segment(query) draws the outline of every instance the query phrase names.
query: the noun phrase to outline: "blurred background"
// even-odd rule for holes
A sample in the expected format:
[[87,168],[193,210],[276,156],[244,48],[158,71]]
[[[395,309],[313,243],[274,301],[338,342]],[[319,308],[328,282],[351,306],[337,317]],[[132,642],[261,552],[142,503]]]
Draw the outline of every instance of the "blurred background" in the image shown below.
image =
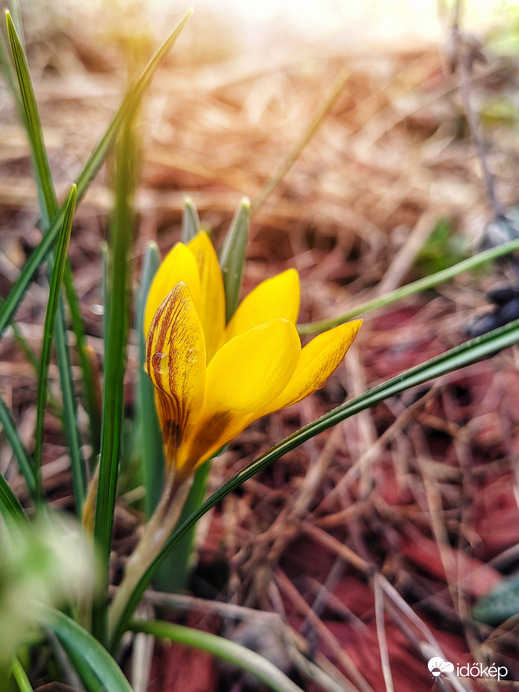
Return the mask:
[[[287,38],[316,43],[330,40],[333,46],[341,49],[381,46],[389,48],[404,40],[414,46],[423,41],[444,41],[443,17],[454,4],[449,0],[321,0],[263,0],[252,0],[246,3],[235,0],[196,0],[189,4],[168,0],[148,0],[138,3],[133,0],[97,0],[76,2],[51,0],[27,0],[23,5],[27,11],[38,15],[41,23],[48,22],[50,16],[55,15],[77,21],[79,14],[92,23],[89,27],[83,23],[82,29],[97,34],[110,19],[133,14],[137,23],[147,24],[159,32],[169,25],[175,15],[183,12],[187,6],[192,6],[196,12],[188,33],[200,33],[201,27],[212,28],[207,34],[218,32],[223,42],[230,42],[241,52],[254,51],[258,46],[279,44],[278,50]],[[503,22],[506,12],[511,11],[516,3],[511,0],[468,0],[464,10],[464,26],[470,30],[487,30],[492,26]],[[211,36],[198,37],[211,43]]]

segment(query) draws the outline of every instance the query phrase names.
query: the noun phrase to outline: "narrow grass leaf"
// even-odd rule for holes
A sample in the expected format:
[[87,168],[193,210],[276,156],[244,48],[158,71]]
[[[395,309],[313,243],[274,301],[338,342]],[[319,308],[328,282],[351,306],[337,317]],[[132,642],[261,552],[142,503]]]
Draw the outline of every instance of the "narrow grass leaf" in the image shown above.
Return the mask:
[[204,651],[253,675],[275,692],[304,692],[298,686],[272,663],[261,655],[237,643],[216,635],[189,627],[153,620],[136,620],[131,623],[130,629],[135,632],[140,632],[151,635],[156,638],[167,640]]
[[37,393],[37,410],[34,460],[36,477],[39,478],[39,470],[41,463],[44,417],[46,407],[48,384],[47,380],[56,320],[60,298],[75,208],[77,195],[77,189],[74,184],[66,202],[63,226],[57,240],[54,265],[52,271],[49,289],[49,295],[44,324]]
[[6,15],[7,30],[13,62],[18,81],[23,106],[24,120],[31,147],[40,203],[40,210],[42,214],[44,228],[48,227],[50,222],[58,211],[58,207],[45,147],[42,128],[31,78],[23,46],[16,29],[10,13],[7,10]]
[[0,311],[0,336],[4,333],[15,313],[27,289],[34,277],[40,265],[44,262],[52,247],[63,222],[63,214],[59,218],[59,223],[53,224],[52,228],[55,228],[55,232],[45,234],[36,248],[32,253],[24,266],[20,275],[12,287]]
[[259,194],[258,198],[254,201],[251,210],[251,215],[254,215],[265,202],[299,157],[301,152],[313,136],[317,131],[333,104],[342,92],[351,72],[344,66],[335,79],[328,94],[319,106],[312,119],[303,132],[300,138],[290,150],[280,165],[278,169],[266,183],[263,189]]
[[24,669],[19,660],[15,658],[12,664],[12,674],[13,678],[17,685],[20,692],[34,692],[27,675]]
[[427,382],[432,379],[474,363],[482,359],[493,355],[503,349],[519,342],[519,319],[505,326],[466,342],[391,379],[369,390],[363,394],[336,408],[286,438],[266,452],[234,476],[209,497],[191,517],[176,529],[165,544],[162,551],[144,574],[128,602],[119,622],[114,627],[113,646],[117,645],[131,616],[160,561],[173,547],[182,536],[208,511],[247,480],[266,468],[282,456],[323,431],[361,411],[374,406],[388,398],[397,395],[410,388]]
[[220,265],[223,277],[226,302],[226,321],[229,322],[239,303],[248,240],[250,211],[250,202],[246,197],[242,199],[229,228],[220,257]]
[[61,295],[58,307],[58,317],[55,330],[55,349],[60,378],[60,387],[63,406],[63,420],[68,446],[76,505],[76,514],[80,517],[85,494],[85,461],[81,453],[81,442],[79,434],[76,403],[76,396],[72,376],[67,337],[67,332],[64,326],[64,303]]
[[25,51],[26,43],[24,33],[23,25],[21,8],[19,0],[12,0],[9,2],[11,15],[22,44]]
[[108,331],[110,303],[109,298],[109,282],[108,278],[109,272],[108,268],[109,264],[109,252],[107,242],[102,242],[100,249],[101,254],[102,274],[102,282],[101,280],[102,288],[103,312],[102,328],[103,330],[103,339],[106,340],[106,336]]
[[23,108],[15,74],[11,60],[9,58],[9,53],[3,32],[0,32],[0,69],[5,78],[10,91],[15,101],[16,108],[21,118],[22,116]]
[[72,327],[76,342],[76,348],[83,386],[85,409],[89,418],[90,434],[90,440],[92,447],[92,455],[96,456],[99,451],[101,424],[101,412],[94,373],[90,357],[90,352],[87,343],[78,295],[73,285],[73,277],[68,261],[65,268],[64,284],[70,315]]
[[141,286],[136,308],[136,327],[139,345],[139,361],[136,402],[138,419],[140,423],[142,435],[142,474],[146,492],[146,511],[148,518],[152,514],[160,498],[164,482],[164,455],[161,429],[159,424],[155,406],[154,387],[145,369],[146,352],[144,334],[144,315],[147,296],[151,282],[160,264],[160,255],[157,245],[153,242],[148,245],[141,278]]
[[298,332],[302,335],[311,334],[327,330],[344,323],[368,312],[386,306],[420,292],[423,292],[439,284],[449,280],[462,273],[479,267],[502,256],[519,250],[519,240],[512,240],[474,255],[452,266],[387,293],[365,302],[339,316],[313,323],[298,325]]
[[5,521],[12,520],[19,524],[24,524],[27,520],[27,516],[18,499],[7,482],[4,476],[0,473],[0,511]]
[[98,485],[94,524],[94,536],[97,545],[101,572],[101,598],[94,603],[92,618],[93,633],[101,642],[106,640],[106,605],[109,576],[108,572],[112,530],[117,491],[118,468],[120,456],[124,398],[124,380],[130,304],[130,267],[129,263],[134,221],[133,198],[135,183],[135,151],[134,114],[128,113],[129,120],[124,126],[117,142],[114,160],[115,168],[114,177],[115,203],[110,222],[108,252],[107,303],[104,386]]
[[[78,689],[82,692],[108,692],[97,676],[88,661],[74,648],[69,647],[66,651],[64,646],[61,646],[60,655],[60,663],[67,663],[66,678],[69,684],[75,683],[72,688],[74,691]],[[55,647],[59,647],[61,642],[55,639],[54,642]]]
[[181,241],[186,244],[192,239],[193,239],[200,229],[200,219],[196,207],[191,198],[187,197],[184,200],[184,205],[182,221]]
[[[77,179],[78,201],[82,198],[103,163],[110,148],[124,120],[129,109],[133,108],[139,103],[151,81],[154,73],[178,37],[193,12],[188,10],[170,35],[158,50],[137,82],[127,92],[117,112],[104,135],[94,150]],[[58,234],[63,222],[64,206],[62,206],[58,214],[53,220],[42,240],[31,255],[0,311],[0,336],[4,333],[34,276],[39,267],[45,259]]]
[[73,620],[59,611],[53,610],[45,610],[46,619],[45,626],[54,633],[73,664],[89,692],[132,692],[132,688],[115,661],[101,644],[91,635]]

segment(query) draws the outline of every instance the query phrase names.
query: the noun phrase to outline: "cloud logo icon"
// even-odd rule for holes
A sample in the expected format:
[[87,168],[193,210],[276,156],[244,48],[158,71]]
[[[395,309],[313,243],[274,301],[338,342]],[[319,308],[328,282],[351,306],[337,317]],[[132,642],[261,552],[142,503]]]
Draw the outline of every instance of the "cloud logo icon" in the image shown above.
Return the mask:
[[432,657],[428,662],[428,670],[432,673],[433,677],[438,677],[442,674],[454,671],[454,666],[452,662],[446,661],[440,657]]

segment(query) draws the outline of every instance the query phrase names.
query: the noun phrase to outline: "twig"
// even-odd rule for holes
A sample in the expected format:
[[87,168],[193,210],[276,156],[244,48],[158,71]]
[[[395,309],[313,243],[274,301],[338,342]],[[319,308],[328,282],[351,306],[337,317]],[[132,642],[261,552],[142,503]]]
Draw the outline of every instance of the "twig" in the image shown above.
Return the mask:
[[386,692],[394,692],[394,688],[390,665],[388,648],[384,622],[384,595],[379,580],[375,578],[373,586],[374,586],[375,614],[377,635],[379,646],[381,660],[381,664],[386,690]]
[[316,513],[324,511],[330,504],[331,500],[344,493],[348,487],[361,473],[364,468],[368,468],[371,463],[378,457],[387,443],[404,428],[420,409],[424,407],[437,393],[439,386],[435,383],[428,391],[415,402],[405,409],[405,410],[364,454],[353,464],[323,500],[316,510]]
[[[326,578],[325,582],[321,585],[311,606],[311,610],[316,616],[320,617],[327,605],[328,600],[328,596],[339,580],[344,570],[344,562],[341,558],[337,558]],[[306,616],[300,628],[300,632],[306,639],[313,629]]]
[[[439,656],[448,661],[438,642],[430,630],[398,592],[383,575],[377,574],[375,578],[384,592],[396,608],[401,611],[423,636],[424,641],[415,642],[423,656],[427,660],[434,656]],[[448,679],[457,692],[466,692],[467,688],[463,686],[452,672],[447,672]]]
[[479,122],[471,102],[471,75],[473,64],[481,55],[477,49],[471,48],[467,51],[466,47],[467,43],[460,29],[460,20],[462,4],[462,0],[456,0],[453,10],[454,14],[451,31],[454,50],[454,59],[459,77],[459,89],[467,122],[481,165],[488,197],[492,207],[495,219],[506,218],[505,210],[498,196],[494,178],[488,166],[487,156]]
[[[351,676],[355,683],[362,692],[374,692],[372,688],[363,676],[349,655],[340,645],[336,638],[318,617],[314,613],[306,601],[296,589],[292,583],[279,567],[276,571],[276,580],[280,589],[292,602],[297,610],[302,614],[306,615],[313,625],[316,630],[323,640],[330,648],[339,663],[347,672]],[[348,691],[354,689],[352,685]]]

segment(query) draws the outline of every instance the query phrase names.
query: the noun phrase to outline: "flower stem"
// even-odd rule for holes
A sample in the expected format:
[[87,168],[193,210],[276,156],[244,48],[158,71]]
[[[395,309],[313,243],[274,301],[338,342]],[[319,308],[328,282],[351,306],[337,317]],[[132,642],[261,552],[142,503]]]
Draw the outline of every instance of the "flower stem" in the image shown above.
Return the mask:
[[128,560],[124,576],[109,609],[109,640],[111,643],[128,601],[146,570],[160,552],[176,525],[192,484],[193,476],[178,478],[173,468],[167,471],[162,496],[153,514],[145,526],[141,537],[133,553]]

